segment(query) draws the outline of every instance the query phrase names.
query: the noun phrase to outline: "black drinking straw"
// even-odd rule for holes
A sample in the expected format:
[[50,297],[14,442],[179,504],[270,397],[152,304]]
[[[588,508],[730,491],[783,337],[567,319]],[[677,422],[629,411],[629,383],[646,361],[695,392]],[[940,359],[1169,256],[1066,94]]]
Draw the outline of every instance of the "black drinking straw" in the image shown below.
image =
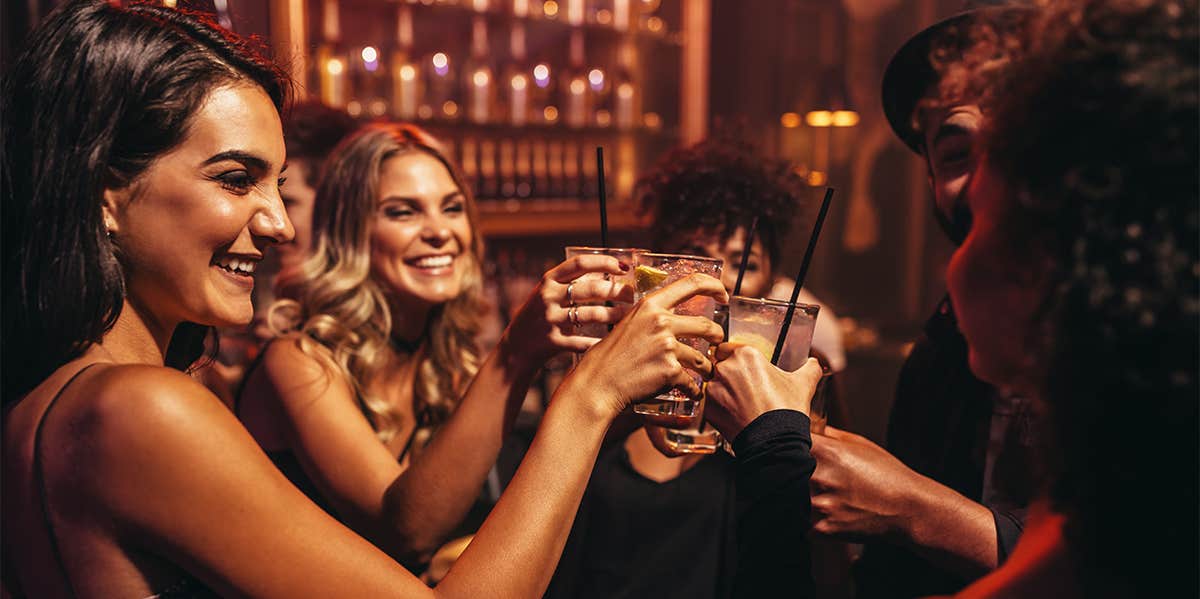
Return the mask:
[[735,284],[732,295],[736,296],[741,294],[740,293],[744,275],[747,268],[752,246],[755,238],[759,217],[755,216],[752,220],[745,238],[740,264]]
[[601,231],[601,246],[606,248],[609,247],[608,238],[608,228],[606,204],[606,186],[603,151],[602,146],[596,146],[596,157],[598,178],[598,188]]
[[774,366],[778,364],[796,306],[799,294],[808,270],[816,244],[834,192],[833,188],[826,187],[824,199],[815,223],[795,284],[774,350],[771,361]]

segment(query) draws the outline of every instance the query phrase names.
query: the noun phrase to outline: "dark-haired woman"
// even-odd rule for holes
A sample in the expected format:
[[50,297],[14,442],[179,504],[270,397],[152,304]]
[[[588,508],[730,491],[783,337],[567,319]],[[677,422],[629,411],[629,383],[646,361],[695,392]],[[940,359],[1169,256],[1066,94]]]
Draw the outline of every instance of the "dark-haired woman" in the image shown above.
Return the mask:
[[4,331],[4,351],[3,522],[5,588],[15,594],[42,597],[131,597],[215,594],[254,597],[537,596],[546,586],[606,427],[630,398],[691,380],[681,366],[709,368],[706,358],[675,342],[676,335],[719,336],[710,323],[667,315],[672,305],[699,292],[724,297],[718,281],[697,277],[665,289],[631,312],[562,385],[520,470],[473,543],[437,590],[430,590],[379,549],[329,517],[285,479],[221,402],[182,371],[198,357],[203,327],[246,325],[252,316],[250,275],[266,247],[293,237],[278,192],[285,157],[279,115],[287,89],[273,69],[220,29],[195,16],[147,4],[125,8],[93,0],[80,0],[58,9],[34,34],[4,85]]
[[[970,232],[950,263],[946,280],[968,347],[971,370],[985,381],[1033,399],[1049,441],[1041,457],[1047,483],[1030,513],[1020,542],[1002,567],[961,592],[962,597],[1194,597],[1198,595],[1200,437],[1197,430],[1200,401],[1200,141],[1200,11],[1194,1],[1064,0],[1040,6],[1029,29],[1007,34],[988,22],[978,24],[978,44],[967,52],[958,74],[964,84],[992,90],[982,101],[991,119],[965,196],[974,218]],[[708,397],[732,407],[751,401],[757,392],[745,385],[727,394],[712,394]],[[765,510],[776,523],[808,518],[807,510]],[[808,505],[807,493],[793,488],[792,505]],[[718,372],[738,372],[719,361]],[[775,569],[776,581],[790,573]]]

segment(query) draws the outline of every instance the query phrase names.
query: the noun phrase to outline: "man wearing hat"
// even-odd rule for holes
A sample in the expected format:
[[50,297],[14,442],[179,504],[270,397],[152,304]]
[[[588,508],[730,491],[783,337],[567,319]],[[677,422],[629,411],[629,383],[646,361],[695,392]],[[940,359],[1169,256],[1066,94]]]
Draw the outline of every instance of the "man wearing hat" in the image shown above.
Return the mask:
[[[888,430],[887,451],[862,437],[828,427],[826,435],[814,435],[812,453],[818,464],[811,481],[814,531],[864,543],[864,553],[855,566],[857,597],[914,597],[955,592],[1004,561],[1020,535],[1026,506],[1034,490],[1027,459],[1030,435],[1025,401],[1007,396],[975,378],[969,370],[966,347],[947,296],[929,320],[901,372]],[[902,46],[888,65],[882,82],[885,115],[902,142],[924,158],[933,192],[934,215],[952,241],[960,244],[970,229],[970,214],[962,194],[973,168],[973,143],[985,116],[969,94],[950,102],[922,102],[946,98],[939,93],[940,77],[929,57],[936,46],[942,65],[964,47],[973,19],[1025,12],[1022,8],[990,7],[968,10],[921,31]]]

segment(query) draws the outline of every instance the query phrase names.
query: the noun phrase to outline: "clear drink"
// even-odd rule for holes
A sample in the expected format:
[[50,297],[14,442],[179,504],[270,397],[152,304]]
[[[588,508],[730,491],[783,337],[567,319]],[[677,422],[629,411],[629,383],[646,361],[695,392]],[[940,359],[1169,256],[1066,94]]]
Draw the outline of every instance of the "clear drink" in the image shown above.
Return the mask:
[[[635,254],[646,250],[635,248],[613,248],[578,246],[567,246],[565,250],[565,258],[569,259],[579,255],[606,255],[614,257],[624,263],[632,266],[636,264]],[[598,338],[604,338],[609,332],[609,325],[600,323],[585,323],[572,326],[569,334]],[[620,275],[612,275],[605,273],[589,273],[577,278],[576,282],[592,280],[599,280],[614,281],[635,288],[635,276],[632,268],[628,273]],[[577,364],[582,354],[575,354],[572,358],[572,367]],[[584,302],[577,305],[589,305]]]
[[[695,273],[701,273],[720,279],[723,260],[696,256],[640,252],[636,254],[637,267],[634,271],[637,291],[637,301],[641,301],[646,295],[664,286]],[[675,388],[671,388],[668,392],[634,402],[634,413],[664,417],[697,417],[701,412],[701,401]],[[675,314],[714,318],[716,299],[704,296],[695,296],[677,305],[674,310]],[[706,355],[710,345],[708,341],[700,338],[685,337],[678,340]],[[703,383],[701,374],[689,370],[698,384]]]
[[[769,360],[772,356],[789,304],[783,301],[735,296],[729,303],[729,341],[746,345],[755,348]],[[815,305],[797,304],[777,366],[781,369],[790,372],[797,370],[803,366],[809,355],[819,307]],[[810,417],[813,431],[818,432],[824,428],[825,412],[824,406],[819,404],[824,395],[818,391],[810,407]]]

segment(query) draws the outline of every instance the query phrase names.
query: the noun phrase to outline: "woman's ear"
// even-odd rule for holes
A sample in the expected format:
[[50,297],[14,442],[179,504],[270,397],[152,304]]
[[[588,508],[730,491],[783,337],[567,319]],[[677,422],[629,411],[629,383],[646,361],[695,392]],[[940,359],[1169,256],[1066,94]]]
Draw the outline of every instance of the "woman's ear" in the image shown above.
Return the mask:
[[103,192],[102,207],[103,224],[109,237],[117,236],[120,232],[120,222],[124,207],[128,204],[132,191],[132,186],[127,185],[122,187],[106,187]]

